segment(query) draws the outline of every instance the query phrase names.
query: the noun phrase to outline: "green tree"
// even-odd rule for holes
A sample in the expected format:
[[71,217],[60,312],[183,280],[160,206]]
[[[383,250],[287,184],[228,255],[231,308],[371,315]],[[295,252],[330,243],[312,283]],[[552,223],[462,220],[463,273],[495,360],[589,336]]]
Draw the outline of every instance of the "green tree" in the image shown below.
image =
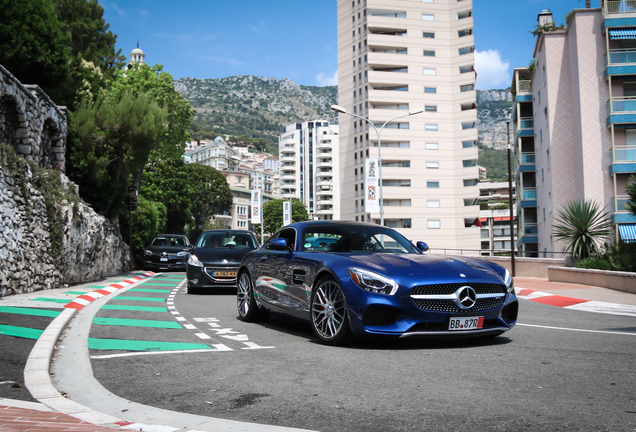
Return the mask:
[[0,0],[0,63],[23,83],[28,84],[37,84],[58,104],[65,103],[65,89],[69,83],[69,63],[70,59],[69,36],[64,30],[51,0]]
[[612,234],[612,224],[608,213],[602,211],[597,203],[592,201],[572,201],[559,211],[553,227],[553,233],[556,239],[564,242],[564,249],[571,253],[574,259],[581,259],[591,257],[599,254],[601,246],[605,243],[606,238]]
[[167,112],[146,95],[123,92],[114,93],[106,91],[101,93],[94,101],[83,101],[78,110],[72,114],[70,133],[79,145],[70,149],[69,162],[73,169],[69,175],[80,187],[81,196],[93,206],[95,210],[108,217],[117,216],[127,196],[132,173],[139,172],[147,162],[149,153],[165,133]]
[[212,216],[231,210],[233,198],[232,194],[226,179],[221,172],[212,167],[199,164],[188,164],[184,166],[189,173],[187,177],[187,184],[189,192],[190,211],[193,217],[195,226],[193,236],[198,236],[203,229],[205,224]]
[[[113,92],[130,92],[134,94],[145,94],[153,100],[161,107],[167,109],[167,127],[151,159],[180,159],[185,150],[186,143],[190,138],[188,131],[193,118],[193,110],[187,100],[176,91],[173,85],[173,78],[170,73],[163,71],[163,65],[155,65],[151,67],[146,64],[138,64],[126,70],[117,72],[115,81],[111,84]],[[140,172],[138,180],[142,177]]]
[[114,79],[114,71],[121,69],[125,64],[125,57],[115,48],[117,36],[109,30],[109,25],[103,18],[104,8],[95,0],[53,0],[60,21],[70,40],[70,51],[71,55],[69,64],[71,78],[68,90],[69,94],[64,102],[72,111],[83,97],[95,97],[106,81]]
[[627,202],[626,207],[632,214],[636,215],[636,175],[632,175],[629,180],[626,187],[629,198]]
[[188,177],[190,172],[185,164],[181,159],[159,160],[155,159],[149,162],[144,170],[139,194],[149,200],[163,203],[167,210],[166,231],[171,233],[180,234],[184,233],[186,225],[192,221],[192,215],[190,209],[190,189],[188,185]]
[[[283,225],[283,205],[284,199],[268,200],[263,205],[263,228],[266,233],[273,233],[280,229]],[[308,214],[305,205],[301,200],[294,198],[292,201],[292,222],[299,222],[308,220]],[[260,225],[258,225],[258,229],[260,232]]]

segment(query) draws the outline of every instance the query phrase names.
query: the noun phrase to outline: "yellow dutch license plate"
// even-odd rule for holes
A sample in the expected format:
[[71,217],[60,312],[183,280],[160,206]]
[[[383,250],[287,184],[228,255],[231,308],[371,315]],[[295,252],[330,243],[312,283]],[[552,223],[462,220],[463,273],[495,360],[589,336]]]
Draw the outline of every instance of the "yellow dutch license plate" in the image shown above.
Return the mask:
[[212,274],[216,277],[236,277],[237,273],[236,271],[216,271]]

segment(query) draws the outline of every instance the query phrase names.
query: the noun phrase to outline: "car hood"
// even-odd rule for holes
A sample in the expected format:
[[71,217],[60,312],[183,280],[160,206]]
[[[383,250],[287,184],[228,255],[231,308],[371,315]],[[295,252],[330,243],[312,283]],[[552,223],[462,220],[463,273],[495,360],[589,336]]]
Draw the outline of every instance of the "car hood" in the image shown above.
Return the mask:
[[358,254],[348,256],[353,262],[386,275],[391,276],[409,275],[414,276],[430,276],[435,278],[452,280],[462,276],[471,279],[489,279],[493,277],[500,281],[502,280],[502,275],[498,274],[492,264],[487,261],[473,258],[428,254],[424,255],[416,254],[407,254],[403,255],[393,254],[380,254]]
[[241,248],[221,248],[217,249],[203,248],[196,248],[190,253],[196,256],[201,262],[207,265],[212,264],[233,264],[238,265],[246,254],[251,251],[251,249]]

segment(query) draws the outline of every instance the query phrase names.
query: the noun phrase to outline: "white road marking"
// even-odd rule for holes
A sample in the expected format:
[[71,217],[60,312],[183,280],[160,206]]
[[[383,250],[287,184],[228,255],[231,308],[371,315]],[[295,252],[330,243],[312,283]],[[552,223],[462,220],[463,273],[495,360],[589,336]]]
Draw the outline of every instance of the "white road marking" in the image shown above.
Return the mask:
[[627,332],[607,331],[595,330],[581,329],[577,329],[560,327],[539,325],[525,324],[521,323],[517,323],[516,326],[521,326],[539,328],[558,330],[570,331],[590,333],[595,333],[608,334],[619,335],[636,336],[636,332]]

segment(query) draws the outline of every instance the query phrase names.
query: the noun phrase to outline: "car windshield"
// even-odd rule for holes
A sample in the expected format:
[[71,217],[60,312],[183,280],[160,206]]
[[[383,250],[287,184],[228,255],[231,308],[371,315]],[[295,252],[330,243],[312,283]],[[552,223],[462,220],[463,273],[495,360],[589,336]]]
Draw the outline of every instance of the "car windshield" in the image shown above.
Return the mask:
[[220,232],[213,232],[203,233],[199,239],[198,239],[196,247],[199,248],[215,249],[220,248],[236,248],[255,249],[257,245],[253,236],[248,233],[224,231]]
[[313,252],[381,253],[415,254],[419,252],[409,241],[396,231],[379,226],[351,225],[344,226],[328,225],[329,226],[307,227],[303,233],[301,250]]
[[157,236],[153,241],[151,245],[154,246],[161,246],[182,247],[186,247],[186,241],[185,237],[179,236]]

